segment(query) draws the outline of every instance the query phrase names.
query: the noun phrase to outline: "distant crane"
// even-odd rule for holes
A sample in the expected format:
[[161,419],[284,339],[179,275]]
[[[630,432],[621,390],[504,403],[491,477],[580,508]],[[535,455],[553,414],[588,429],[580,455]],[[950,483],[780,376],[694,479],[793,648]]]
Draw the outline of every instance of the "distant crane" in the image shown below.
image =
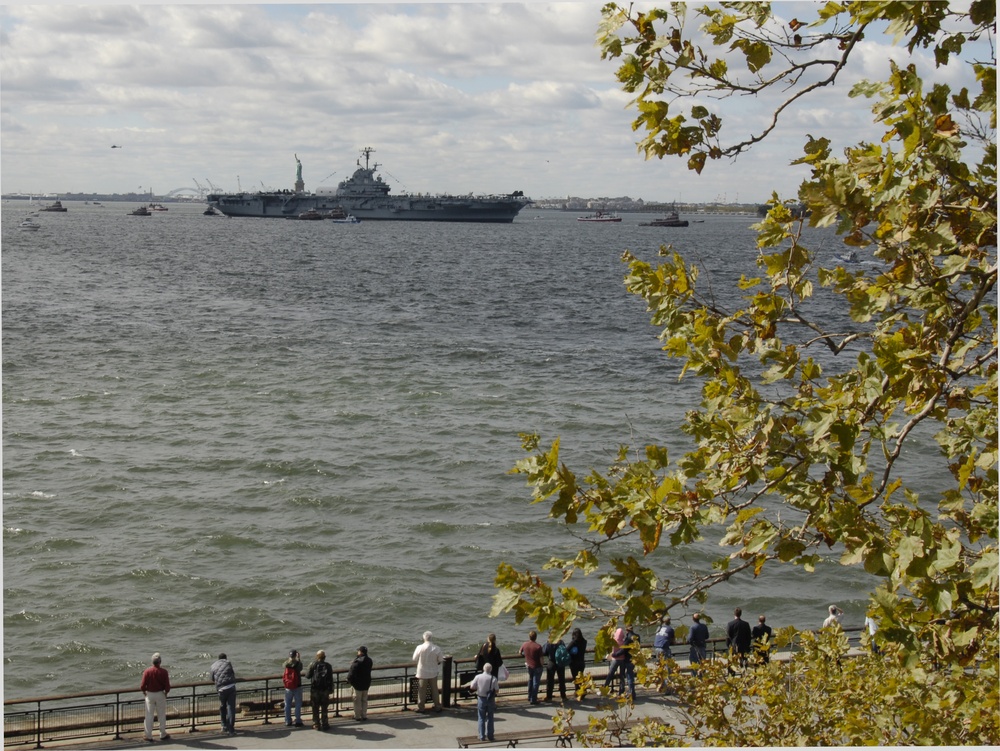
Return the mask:
[[196,179],[192,178],[193,181],[197,188],[198,192],[198,196],[199,200],[203,200],[207,192],[206,190]]
[[213,192],[218,193],[222,192],[219,188],[212,183],[208,178],[205,178],[209,186]]

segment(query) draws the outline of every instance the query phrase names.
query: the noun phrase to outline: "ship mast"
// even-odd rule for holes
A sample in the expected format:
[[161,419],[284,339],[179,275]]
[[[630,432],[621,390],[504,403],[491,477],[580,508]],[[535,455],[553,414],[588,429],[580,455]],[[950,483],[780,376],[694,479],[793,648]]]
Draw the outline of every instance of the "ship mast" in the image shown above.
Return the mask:
[[[370,171],[378,168],[377,162],[374,166],[370,166],[369,161],[370,154],[374,153],[374,149],[370,147],[365,147],[362,151],[362,155],[365,159],[365,170]],[[360,168],[360,157],[357,163]]]

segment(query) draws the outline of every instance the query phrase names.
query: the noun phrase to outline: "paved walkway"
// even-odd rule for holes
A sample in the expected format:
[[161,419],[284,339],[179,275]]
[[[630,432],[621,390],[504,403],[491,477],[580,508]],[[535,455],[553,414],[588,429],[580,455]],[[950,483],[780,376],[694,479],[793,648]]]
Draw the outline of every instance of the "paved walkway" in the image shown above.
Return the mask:
[[[377,748],[396,749],[425,748],[457,749],[457,736],[475,736],[477,719],[474,703],[464,701],[461,707],[446,709],[439,713],[393,710],[370,712],[368,721],[360,722],[344,717],[331,719],[331,729],[324,733],[309,728],[289,728],[281,724],[237,724],[237,736],[229,736],[210,728],[197,731],[172,733],[168,741],[146,742],[140,732],[121,740],[73,745],[78,748],[111,750],[145,748],[151,751],[163,749],[296,749]],[[556,701],[531,706],[524,701],[505,702],[498,701],[495,733],[552,728],[552,718],[560,706]],[[648,717],[669,718],[674,703],[669,697],[640,691],[631,718]],[[576,711],[573,723],[585,728],[587,715],[600,712],[597,699],[589,697],[584,701],[571,701],[566,704]],[[554,741],[520,742],[517,747],[554,747]]]

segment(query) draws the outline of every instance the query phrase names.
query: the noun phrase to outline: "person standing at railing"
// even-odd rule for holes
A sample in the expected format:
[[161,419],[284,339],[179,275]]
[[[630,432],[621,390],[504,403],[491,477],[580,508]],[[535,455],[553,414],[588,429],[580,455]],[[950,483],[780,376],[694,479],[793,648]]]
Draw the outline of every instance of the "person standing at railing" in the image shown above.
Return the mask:
[[537,633],[534,629],[528,633],[528,640],[521,645],[519,653],[524,658],[528,676],[528,698],[529,704],[537,704],[543,669],[543,653],[542,646],[537,643]]
[[689,635],[690,652],[689,653],[689,660],[692,665],[705,660],[707,656],[707,644],[709,637],[709,631],[707,625],[701,622],[702,613],[694,613],[692,617],[694,624],[691,629]]
[[621,685],[623,678],[620,674],[624,667],[623,654],[621,648],[624,641],[626,632],[624,628],[620,627],[615,630],[612,638],[615,644],[608,658],[610,663],[609,670],[605,679],[604,686],[613,690],[614,680],[617,674]]
[[496,635],[493,633],[489,633],[487,639],[478,652],[476,660],[476,668],[477,672],[483,672],[485,663],[492,665],[492,674],[499,679],[500,671],[500,667],[503,663],[501,653],[496,644]]
[[416,677],[419,681],[417,701],[417,711],[424,712],[428,694],[430,694],[435,712],[442,712],[438,684],[438,678],[443,657],[440,648],[431,641],[433,635],[431,631],[425,631],[423,635],[423,643],[415,649],[412,659],[416,664]]
[[360,721],[367,721],[368,694],[372,681],[373,662],[368,655],[368,647],[363,645],[357,648],[357,655],[349,667],[347,679],[354,690],[354,699],[353,703],[354,719]]
[[[672,658],[672,647],[675,642],[675,631],[671,624],[671,619],[669,615],[665,615],[662,619],[660,624],[654,636],[653,650],[666,677],[667,665],[667,661]],[[665,676],[659,688],[660,692],[664,692],[668,689]]]
[[468,684],[468,688],[475,691],[477,696],[477,713],[478,721],[477,725],[478,737],[479,741],[494,741],[496,701],[499,685],[498,679],[492,674],[493,666],[488,661],[484,666],[483,671],[475,676]]
[[555,681],[557,677],[561,701],[566,702],[565,669],[569,664],[569,651],[562,639],[554,642],[551,633],[543,649],[543,653],[547,659],[546,666],[546,702],[552,701]]
[[298,651],[293,649],[289,653],[288,659],[284,662],[283,681],[285,689],[285,726],[293,726],[292,715],[294,705],[294,726],[299,727],[303,726],[301,718],[302,696],[303,692],[301,676],[303,665]]
[[[574,628],[571,633],[568,649],[570,653],[570,663],[571,679],[575,683],[578,675],[585,672],[586,660],[587,640],[583,636],[580,628]],[[584,690],[580,695],[581,700],[587,696]]]
[[169,674],[167,670],[161,667],[161,655],[157,652],[152,655],[152,664],[142,674],[140,688],[145,698],[145,740],[153,743],[153,719],[155,713],[159,721],[160,741],[166,741],[170,739],[166,729],[166,698],[170,690]]
[[310,665],[307,672],[307,677],[310,681],[310,701],[313,721],[311,726],[317,730],[329,731],[329,714],[330,694],[333,689],[333,669],[326,661],[326,652],[320,649],[316,654],[316,658]]
[[[726,629],[727,636],[726,644],[731,656],[735,657],[741,667],[745,667],[752,647],[752,631],[750,625],[742,619],[742,610],[738,606],[734,611],[734,619],[729,622]],[[733,673],[731,665],[729,673]]]
[[768,663],[771,648],[772,628],[766,624],[766,618],[762,613],[758,619],[758,625],[754,626],[751,632],[752,639],[757,651],[760,656],[763,663]]
[[840,624],[839,618],[845,613],[835,605],[830,605],[828,609],[829,615],[824,621],[822,627],[825,628]]
[[217,659],[210,668],[210,677],[214,682],[219,695],[220,703],[220,718],[223,731],[232,736],[236,736],[235,725],[236,703],[236,678],[234,669],[227,657],[226,653],[220,653]]

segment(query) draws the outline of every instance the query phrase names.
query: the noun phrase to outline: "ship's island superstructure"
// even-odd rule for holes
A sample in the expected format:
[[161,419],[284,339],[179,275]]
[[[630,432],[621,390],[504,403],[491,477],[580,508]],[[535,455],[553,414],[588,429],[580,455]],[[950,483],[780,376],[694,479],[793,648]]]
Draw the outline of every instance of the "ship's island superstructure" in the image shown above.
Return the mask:
[[380,165],[370,159],[375,150],[366,146],[357,161],[357,168],[351,177],[340,182],[332,194],[305,193],[301,173],[301,164],[296,156],[297,168],[295,190],[229,194],[211,194],[207,196],[208,205],[229,216],[291,218],[311,209],[323,213],[340,210],[363,220],[390,220],[510,223],[522,208],[532,202],[520,191],[502,195],[475,196],[431,195],[390,195],[390,187],[376,172]]

